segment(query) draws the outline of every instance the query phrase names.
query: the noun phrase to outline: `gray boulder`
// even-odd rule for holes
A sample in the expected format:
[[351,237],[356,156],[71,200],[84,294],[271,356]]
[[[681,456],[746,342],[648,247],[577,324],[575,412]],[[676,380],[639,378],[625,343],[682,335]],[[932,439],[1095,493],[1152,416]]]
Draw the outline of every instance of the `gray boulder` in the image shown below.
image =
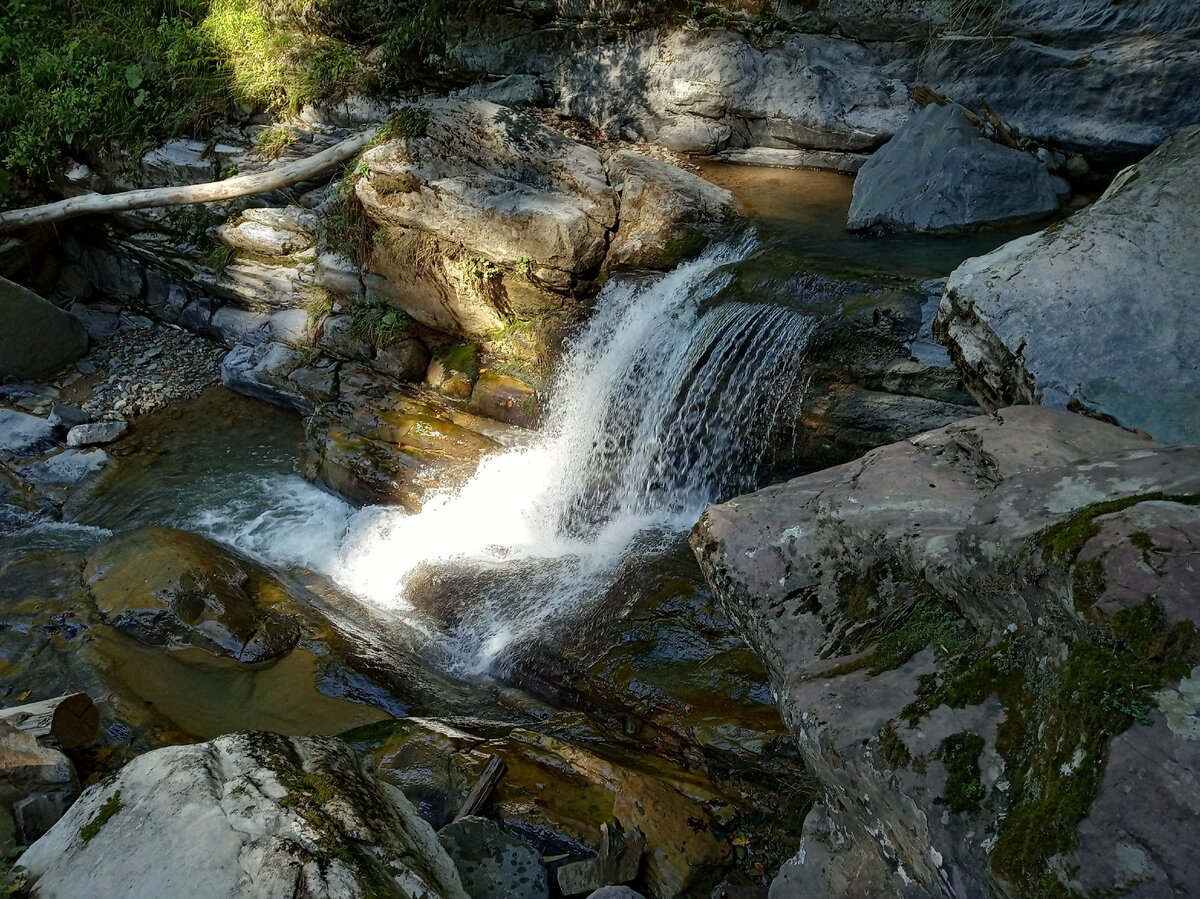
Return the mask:
[[10,454],[27,453],[42,451],[56,443],[55,428],[48,420],[35,415],[14,410],[0,408],[0,453]]
[[128,428],[128,422],[121,420],[77,424],[68,431],[66,442],[68,447],[82,447],[98,445],[109,443],[120,437]]
[[894,231],[949,232],[1040,218],[1054,213],[1060,208],[1054,180],[1036,156],[1004,146],[985,138],[958,107],[931,105],[915,114],[890,142],[871,156],[856,176],[848,222],[851,230],[873,229]]
[[88,335],[84,326],[78,319],[48,302],[31,291],[0,276],[0,380],[7,378],[32,378],[51,373],[82,356],[87,351]]
[[503,831],[496,823],[482,817],[464,817],[439,830],[438,838],[456,866],[464,887],[472,899],[545,899],[549,894],[547,874],[539,852],[523,841]]
[[659,269],[669,269],[699,253],[710,238],[738,215],[735,200],[730,192],[674,165],[623,149],[608,160],[608,177],[621,196],[619,227],[610,244],[610,259],[617,264]]
[[163,748],[137,757],[115,776],[87,789],[67,814],[20,858],[36,894],[51,899],[188,895],[197,899],[271,899],[282,896],[316,896],[345,899],[367,895],[405,899],[469,899],[450,860],[431,829],[399,791],[366,774],[349,746],[334,738],[289,738],[267,733],[241,733],[194,745]]
[[1200,889],[1200,859],[1178,839],[1200,804],[1200,785],[1186,771],[1200,760],[1200,695],[1195,691],[1200,653],[1194,550],[1200,539],[1200,447],[1168,447],[1087,417],[1033,405],[967,420],[869,453],[861,459],[709,508],[692,534],[692,547],[719,600],[768,667],[780,709],[820,793],[799,853],[777,880],[772,896],[848,895],[881,896],[1193,895]]
[[1196,308],[1196,284],[1200,282],[1200,126],[1179,131],[1145,160],[1121,173],[1097,203],[1060,224],[963,263],[949,279],[935,325],[970,390],[988,410],[1012,403],[1074,404],[1170,443],[1200,442],[1200,315]]

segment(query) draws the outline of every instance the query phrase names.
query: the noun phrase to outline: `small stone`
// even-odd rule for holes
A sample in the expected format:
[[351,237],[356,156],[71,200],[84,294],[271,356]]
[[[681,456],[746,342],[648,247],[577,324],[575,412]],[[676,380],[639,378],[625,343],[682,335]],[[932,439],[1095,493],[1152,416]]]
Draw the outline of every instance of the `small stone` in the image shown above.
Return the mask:
[[114,441],[128,429],[128,422],[122,421],[104,421],[78,425],[70,429],[67,436],[67,446],[76,447],[103,444]]
[[70,429],[78,425],[85,424],[91,420],[91,416],[78,407],[61,404],[53,404],[48,420],[50,425]]

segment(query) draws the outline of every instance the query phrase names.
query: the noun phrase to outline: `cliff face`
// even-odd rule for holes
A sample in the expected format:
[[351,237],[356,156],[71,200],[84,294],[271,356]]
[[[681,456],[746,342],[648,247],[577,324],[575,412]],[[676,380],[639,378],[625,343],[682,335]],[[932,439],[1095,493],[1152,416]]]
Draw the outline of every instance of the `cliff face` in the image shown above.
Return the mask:
[[1149,151],[1180,124],[1200,120],[1200,86],[1189,75],[1200,61],[1200,16],[1193,4],[1171,0],[1137,4],[1100,0],[1066,5],[1030,0],[998,4],[935,2],[907,3],[864,0],[826,0],[816,3],[782,3],[776,14],[728,3],[693,16],[660,11],[653,18],[631,3],[529,3],[483,16],[451,34],[441,66],[465,79],[525,72],[545,81],[558,111],[587,119],[610,136],[638,136],[682,151],[704,153],[751,147],[861,151],[880,145],[911,113],[910,88],[925,84],[970,106],[982,95],[1024,135],[1064,146],[1103,163],[1121,162]]

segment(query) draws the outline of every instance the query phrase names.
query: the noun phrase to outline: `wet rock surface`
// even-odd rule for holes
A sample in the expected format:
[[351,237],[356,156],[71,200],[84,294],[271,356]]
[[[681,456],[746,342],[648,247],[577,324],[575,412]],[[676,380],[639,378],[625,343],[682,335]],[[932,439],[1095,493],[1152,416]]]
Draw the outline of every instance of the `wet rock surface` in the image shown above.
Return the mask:
[[1095,889],[1120,889],[1136,896],[1193,889],[1197,873],[1178,852],[1173,829],[1143,823],[1111,828],[1111,804],[1131,782],[1173,791],[1158,820],[1172,821],[1196,800],[1174,774],[1193,746],[1184,735],[1195,712],[1187,684],[1197,660],[1194,603],[1175,599],[1194,592],[1195,574],[1184,569],[1197,538],[1195,448],[1169,448],[1086,417],[1034,407],[1013,407],[874,451],[860,460],[710,508],[693,533],[692,545],[716,594],[768,665],[786,721],[825,799],[795,861],[782,874],[782,896],[817,888],[831,894],[859,878],[881,894],[940,895],[947,882],[958,892],[998,891],[1005,895],[1084,895]]
[[467,894],[474,899],[543,899],[550,896],[546,873],[539,853],[527,843],[504,832],[499,825],[485,818],[468,816],[457,820],[438,831],[438,838],[455,865]]
[[110,540],[89,553],[83,575],[103,619],[145,643],[169,647],[189,644],[248,663],[260,662],[288,653],[300,639],[300,624],[292,617],[271,608],[287,599],[287,591],[261,567],[203,538],[184,531],[165,529],[139,529]]
[[1037,234],[1008,243],[992,253],[964,262],[949,279],[936,324],[969,388],[988,409],[1013,403],[1073,404],[1169,443],[1200,441],[1200,379],[1194,349],[1200,339],[1200,326],[1192,308],[1200,264],[1194,251],[1194,236],[1200,228],[1200,208],[1195,199],[1196,172],[1200,166],[1200,128],[1182,129],[1142,162],[1120,174],[1096,204]]

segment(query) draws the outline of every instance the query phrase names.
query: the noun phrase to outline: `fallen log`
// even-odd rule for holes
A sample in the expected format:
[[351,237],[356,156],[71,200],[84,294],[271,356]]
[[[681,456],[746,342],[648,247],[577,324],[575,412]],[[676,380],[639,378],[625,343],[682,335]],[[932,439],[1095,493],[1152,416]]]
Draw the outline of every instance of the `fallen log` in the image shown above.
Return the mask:
[[92,214],[110,214],[154,207],[199,204],[224,201],[280,189],[309,179],[351,158],[373,139],[376,129],[369,129],[312,156],[296,159],[266,171],[200,184],[137,189],[114,194],[89,193],[39,206],[0,212],[0,233]]
[[484,769],[479,779],[472,788],[455,817],[454,821],[469,816],[476,815],[483,806],[505,772],[506,767],[503,761],[497,756],[491,756]]
[[95,738],[99,725],[99,714],[88,693],[75,693],[24,705],[0,709],[0,721],[40,739],[48,736],[64,749],[77,748],[91,742]]

